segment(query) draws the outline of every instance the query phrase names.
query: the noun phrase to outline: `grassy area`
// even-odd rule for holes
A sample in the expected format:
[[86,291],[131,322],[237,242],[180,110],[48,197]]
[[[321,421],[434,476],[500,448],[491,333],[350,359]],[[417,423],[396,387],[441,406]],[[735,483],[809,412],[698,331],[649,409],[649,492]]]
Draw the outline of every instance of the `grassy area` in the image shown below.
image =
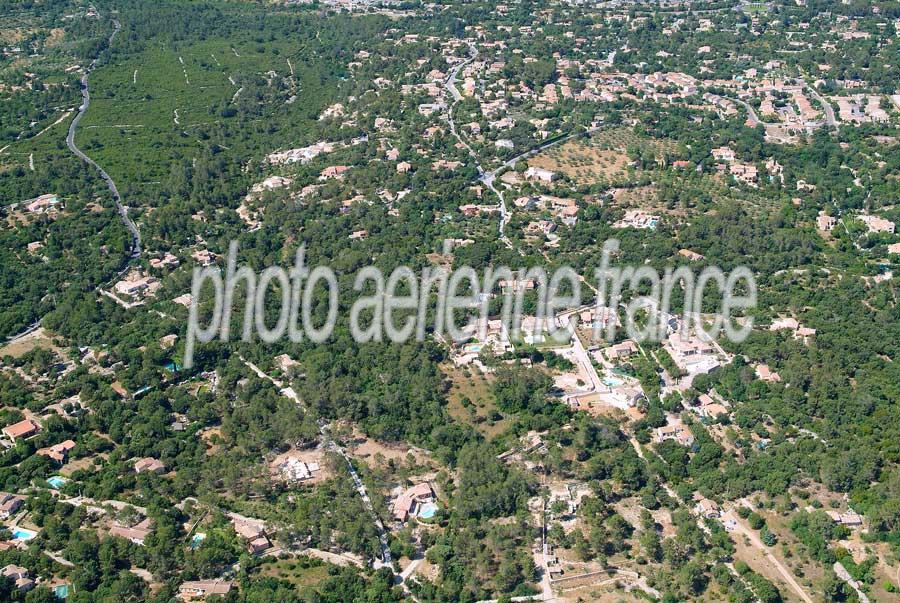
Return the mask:
[[293,559],[281,559],[262,565],[261,574],[266,577],[271,577],[286,581],[302,593],[313,593],[315,585],[326,579],[329,575],[328,565],[323,565],[312,567],[306,567],[307,561],[300,561]]
[[481,433],[490,439],[505,431],[509,423],[506,419],[494,420],[490,418],[499,414],[491,389],[491,380],[474,367],[468,369],[454,366],[443,366],[444,374],[451,380],[451,387],[448,393],[448,400],[447,411],[454,420],[472,425]]

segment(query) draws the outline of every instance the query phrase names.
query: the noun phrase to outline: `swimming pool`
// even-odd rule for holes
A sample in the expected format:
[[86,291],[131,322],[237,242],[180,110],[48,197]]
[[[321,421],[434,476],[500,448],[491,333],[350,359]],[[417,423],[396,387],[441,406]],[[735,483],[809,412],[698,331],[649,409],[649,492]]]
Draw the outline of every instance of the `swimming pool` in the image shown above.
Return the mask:
[[199,547],[206,538],[206,533],[197,533],[192,537],[190,547],[191,549],[195,549]]
[[36,537],[37,533],[33,531],[22,528],[14,528],[12,532],[12,541],[28,541]]
[[53,489],[59,489],[69,481],[60,476],[54,476],[47,479],[47,481]]
[[53,588],[55,596],[59,599],[67,599],[69,592],[69,584],[61,584],[63,585],[58,585]]
[[430,519],[434,517],[438,509],[437,505],[433,503],[426,503],[421,506],[421,508],[417,516],[423,519]]
[[624,381],[610,377],[604,377],[602,380],[603,384],[609,387],[616,387],[622,385]]

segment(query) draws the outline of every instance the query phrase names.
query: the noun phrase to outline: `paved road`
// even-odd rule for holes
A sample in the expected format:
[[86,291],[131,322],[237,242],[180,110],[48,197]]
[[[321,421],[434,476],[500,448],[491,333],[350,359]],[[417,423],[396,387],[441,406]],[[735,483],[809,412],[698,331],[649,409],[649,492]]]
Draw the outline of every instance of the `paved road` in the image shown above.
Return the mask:
[[826,99],[819,95],[817,91],[812,86],[806,86],[806,88],[814,99],[820,102],[824,109],[826,121],[827,125],[831,127],[837,126],[837,121],[834,112],[833,107]]
[[[104,169],[77,147],[75,140],[76,130],[81,119],[89,107],[90,103],[88,80],[90,74],[96,68],[100,57],[96,57],[81,78],[82,103],[76,115],[70,124],[66,140],[69,149],[82,160],[96,169],[106,183],[113,197],[118,212],[123,223],[132,235],[132,257],[136,258],[141,255],[141,244],[140,233],[134,223],[129,217],[126,209],[123,205],[116,184]],[[113,22],[115,28],[108,41],[110,45],[121,28],[121,24],[115,18]]]

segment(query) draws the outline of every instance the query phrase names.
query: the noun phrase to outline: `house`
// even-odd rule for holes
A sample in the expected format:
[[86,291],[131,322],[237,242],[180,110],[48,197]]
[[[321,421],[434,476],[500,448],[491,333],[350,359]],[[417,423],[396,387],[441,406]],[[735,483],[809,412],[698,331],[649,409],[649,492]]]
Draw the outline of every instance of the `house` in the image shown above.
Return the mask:
[[678,253],[683,257],[684,257],[691,261],[699,261],[704,259],[704,256],[696,252],[686,249],[681,249]]
[[889,254],[900,254],[900,243],[895,243],[888,245],[887,249]]
[[399,173],[408,173],[412,168],[411,164],[405,161],[401,161],[396,166],[396,171]]
[[203,249],[204,250],[198,250],[192,253],[192,257],[200,266],[205,267],[215,264],[217,256],[213,253],[207,250]]
[[154,277],[147,275],[140,275],[137,273],[132,273],[122,280],[117,282],[113,287],[117,292],[125,295],[134,296],[147,292],[151,292],[159,287],[159,282]]
[[0,492],[0,519],[5,520],[13,516],[24,504],[24,497],[4,492]]
[[528,180],[537,181],[548,184],[553,182],[557,177],[556,172],[532,166],[528,168],[525,173],[525,178]]
[[156,269],[170,268],[174,268],[179,265],[179,261],[177,257],[170,253],[166,253],[160,258],[152,258],[149,262],[151,266]]
[[46,194],[38,197],[29,202],[26,206],[27,210],[32,213],[45,213],[57,207],[60,203],[60,202],[56,194]]
[[434,501],[434,492],[429,484],[423,482],[408,489],[395,500],[393,506],[393,514],[396,519],[401,522],[405,522],[409,517],[417,514],[417,510],[420,505],[430,503]]
[[315,472],[320,470],[319,462],[307,462],[294,458],[289,458],[277,466],[284,479],[295,481],[303,481],[312,478]]
[[297,369],[302,365],[287,354],[282,354],[272,358],[282,373],[286,375],[291,375],[295,369]]
[[622,342],[609,347],[605,352],[608,359],[612,362],[625,359],[638,352],[639,350],[634,341],[630,340],[626,340]]
[[14,565],[8,565],[0,569],[0,575],[14,582],[16,589],[20,592],[25,592],[29,591],[35,587],[35,582],[30,577],[29,571],[25,568]]
[[833,216],[829,216],[824,214],[820,214],[817,218],[817,229],[824,232],[830,232],[835,226],[838,220]]
[[735,151],[727,147],[720,147],[712,150],[713,158],[718,161],[732,162],[736,160],[736,155]]
[[114,524],[109,531],[109,535],[120,537],[128,540],[138,545],[143,546],[146,538],[152,531],[153,522],[152,519],[147,518],[134,526],[130,527],[122,526],[118,524]]
[[703,418],[712,420],[721,415],[728,415],[728,409],[723,405],[715,402],[711,404],[701,406],[698,410],[698,414]]
[[777,372],[771,371],[770,367],[766,364],[758,364],[755,370],[757,377],[763,381],[770,382],[781,382],[781,377]]
[[673,440],[684,446],[689,446],[693,444],[694,440],[693,436],[689,428],[683,424],[680,420],[671,420],[669,424],[665,426],[654,429],[653,440],[657,443],[661,443],[667,440]]
[[134,464],[135,471],[137,474],[148,472],[160,474],[164,473],[166,469],[165,465],[160,460],[148,457],[146,458],[140,459]]
[[864,215],[859,218],[868,228],[869,232],[876,233],[888,233],[893,234],[895,231],[895,225],[892,221],[876,216],[868,215]]
[[17,423],[6,427],[2,429],[2,433],[14,441],[18,439],[24,439],[33,436],[40,430],[40,426],[34,422],[27,419]]
[[74,441],[70,439],[55,445],[37,450],[37,454],[43,456],[47,457],[59,464],[63,464],[67,461],[68,454],[76,445]]
[[183,601],[204,600],[207,596],[214,595],[224,596],[231,592],[234,587],[234,583],[230,581],[216,580],[205,580],[203,581],[190,581],[182,583],[179,588],[178,598]]
[[705,519],[717,519],[720,515],[720,511],[717,504],[713,501],[708,499],[697,493],[694,497],[696,501],[694,508],[695,512]]
[[232,523],[236,533],[247,542],[248,551],[254,554],[262,552],[271,547],[271,543],[266,533],[264,524],[262,522],[238,517],[232,517]]
[[323,180],[331,178],[335,178],[339,179],[343,177],[346,172],[350,170],[350,166],[339,165],[337,166],[330,166],[324,169],[320,174],[320,180]]
[[863,523],[861,516],[851,509],[846,512],[842,513],[833,510],[827,512],[830,518],[839,524],[850,527],[860,527]]

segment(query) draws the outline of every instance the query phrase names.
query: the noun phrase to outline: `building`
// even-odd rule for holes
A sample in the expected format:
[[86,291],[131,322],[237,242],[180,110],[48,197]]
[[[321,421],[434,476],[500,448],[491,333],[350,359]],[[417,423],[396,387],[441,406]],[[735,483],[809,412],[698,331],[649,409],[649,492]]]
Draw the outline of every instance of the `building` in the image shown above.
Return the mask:
[[16,589],[20,592],[26,592],[31,590],[35,587],[35,583],[30,577],[29,571],[25,568],[14,565],[8,565],[0,569],[0,575],[14,582]]
[[148,293],[158,288],[159,282],[154,277],[147,275],[141,275],[134,273],[124,279],[115,283],[114,288],[118,293],[131,296],[136,296],[144,293]]
[[757,377],[763,381],[770,382],[781,382],[781,377],[777,372],[771,371],[770,367],[766,364],[761,364],[756,366],[755,370]]
[[653,436],[653,441],[657,443],[661,443],[667,440],[673,440],[684,446],[689,446],[693,444],[694,440],[693,436],[689,428],[683,424],[680,420],[671,420],[669,424],[655,429]]
[[895,224],[891,221],[878,216],[865,215],[858,217],[868,228],[869,232],[876,233],[888,233],[893,234],[895,231]]
[[681,249],[678,253],[683,257],[684,257],[691,261],[699,261],[704,259],[704,256],[698,253],[691,250],[685,249]]
[[4,492],[0,492],[0,519],[5,520],[13,516],[24,504],[24,497]]
[[399,522],[405,522],[408,518],[417,514],[418,509],[421,505],[434,502],[434,493],[431,487],[428,483],[420,483],[408,489],[395,500],[393,506],[393,515]]
[[835,226],[838,220],[833,216],[829,216],[824,214],[820,214],[817,218],[817,226],[818,230],[826,232],[832,231]]
[[2,429],[2,433],[8,437],[14,442],[18,439],[24,439],[33,436],[40,430],[40,426],[35,422],[26,419],[18,423],[6,427]]
[[266,550],[271,547],[271,543],[267,535],[263,522],[237,517],[232,517],[232,523],[237,535],[246,541],[247,547],[249,552],[256,554]]
[[330,166],[324,169],[320,174],[320,180],[332,178],[342,178],[346,172],[350,170],[350,166],[337,165],[339,166]]
[[217,256],[213,253],[205,249],[201,249],[203,250],[198,250],[192,253],[192,257],[200,266],[205,267],[215,264]]
[[694,497],[696,503],[694,507],[695,512],[705,519],[717,519],[720,515],[720,511],[718,506],[714,501],[707,499],[698,493]]
[[839,524],[850,527],[860,527],[863,523],[861,516],[851,509],[847,510],[849,511],[843,513],[832,510],[827,512],[830,518]]
[[736,155],[735,151],[727,147],[720,147],[712,150],[713,158],[718,161],[722,161],[731,162],[736,160]]
[[148,472],[160,474],[164,473],[166,469],[165,465],[160,460],[148,457],[146,458],[140,459],[134,464],[135,472],[139,474]]
[[46,194],[38,197],[29,202],[26,206],[27,210],[32,213],[45,213],[55,208],[61,204],[56,194]]
[[609,347],[605,351],[606,357],[612,362],[629,358],[632,355],[638,353],[639,349],[633,340],[626,340],[622,342]]
[[143,546],[146,538],[152,531],[153,521],[147,518],[134,526],[130,527],[122,526],[118,524],[114,524],[109,531],[109,535],[124,538],[138,545]]
[[77,445],[74,441],[70,439],[50,447],[38,449],[36,454],[47,457],[59,464],[63,464],[67,461],[68,453]]
[[182,583],[179,588],[178,598],[184,601],[204,600],[207,596],[214,595],[224,596],[231,592],[234,587],[234,583],[230,581],[216,580],[206,580],[204,581],[190,581]]
[[557,177],[557,173],[550,170],[531,166],[525,172],[525,178],[528,180],[537,181],[548,184],[552,183]]

